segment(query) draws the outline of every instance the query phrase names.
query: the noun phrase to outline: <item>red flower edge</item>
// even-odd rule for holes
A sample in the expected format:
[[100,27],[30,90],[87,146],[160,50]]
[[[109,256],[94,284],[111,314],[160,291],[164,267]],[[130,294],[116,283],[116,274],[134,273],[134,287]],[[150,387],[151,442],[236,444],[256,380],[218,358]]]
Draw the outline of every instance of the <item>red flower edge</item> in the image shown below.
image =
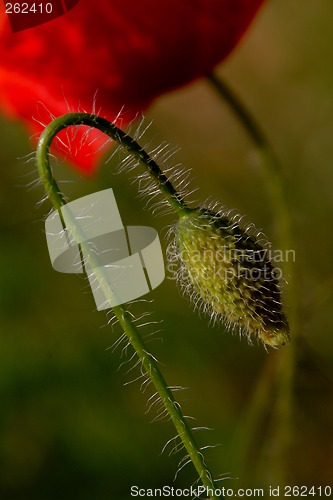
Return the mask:
[[[0,108],[6,116],[25,122],[31,134],[39,134],[44,124],[48,123],[52,117],[71,111],[93,111],[94,95],[103,115],[113,121],[123,108],[123,122],[127,122],[145,109],[158,95],[206,75],[231,52],[237,44],[264,0],[159,0],[123,1],[109,0],[80,0],[76,7],[63,16],[41,26],[12,34],[1,4],[0,34]],[[84,131],[77,132],[77,151],[64,153],[83,172],[88,174],[94,172],[102,153],[99,149],[105,142],[105,138],[96,136],[93,131],[86,142]]]

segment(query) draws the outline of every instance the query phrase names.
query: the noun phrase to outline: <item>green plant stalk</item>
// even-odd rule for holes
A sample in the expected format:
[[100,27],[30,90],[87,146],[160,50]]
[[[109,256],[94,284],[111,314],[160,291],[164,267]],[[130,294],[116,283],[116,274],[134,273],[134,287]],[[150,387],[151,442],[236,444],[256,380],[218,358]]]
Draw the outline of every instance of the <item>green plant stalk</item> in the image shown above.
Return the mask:
[[[66,201],[53,176],[49,160],[50,147],[53,140],[60,131],[70,126],[81,125],[87,125],[98,129],[112,138],[133,155],[149,172],[162,192],[179,216],[187,210],[187,206],[180,196],[152,158],[129,136],[113,124],[98,116],[84,113],[71,113],[56,119],[47,126],[42,133],[38,144],[36,158],[38,171],[46,192],[54,208],[58,210],[61,218],[64,223],[60,208],[65,205]],[[180,405],[175,399],[164,378],[155,359],[149,351],[140,333],[134,324],[128,311],[121,306],[113,306],[113,311],[123,330],[137,354],[145,371],[152,382],[167,411],[188,454],[198,474],[203,485],[213,493],[215,488],[211,473],[205,464],[203,456],[194,438],[191,430],[182,412]],[[104,277],[103,267],[99,262],[98,256],[84,243],[80,243],[81,250],[88,264],[94,271],[95,276],[107,300],[113,299],[113,293]],[[76,241],[86,241],[82,235],[82,230],[69,212],[69,229]],[[217,500],[216,494],[211,493],[210,500]]]
[[[266,175],[266,183],[277,224],[277,239],[283,251],[294,247],[288,204],[286,199],[284,181],[279,161],[268,140],[258,124],[244,104],[229,86],[215,74],[208,75],[208,80],[216,91],[227,103],[241,124],[251,140],[260,151],[263,159],[264,171]],[[288,465],[287,457],[289,438],[291,434],[291,425],[293,396],[292,391],[295,367],[295,341],[291,343],[281,355],[280,363],[276,364],[276,379],[278,384],[276,402],[275,427],[276,442],[279,449],[279,466],[277,482],[282,485]],[[268,384],[262,390],[262,384],[259,383],[253,399],[253,404],[258,405],[258,398],[262,399],[260,404],[262,411],[257,411],[251,407],[248,412],[248,419],[242,419],[242,424],[246,426],[248,435],[248,441],[250,446],[250,435],[255,436],[259,426],[262,415],[270,396],[270,388]],[[284,271],[288,278],[288,300],[292,305],[289,312],[289,317],[293,338],[297,341],[298,330],[297,317],[297,291],[291,262],[287,261],[284,265]],[[263,373],[259,376],[264,376],[266,369],[264,366]]]

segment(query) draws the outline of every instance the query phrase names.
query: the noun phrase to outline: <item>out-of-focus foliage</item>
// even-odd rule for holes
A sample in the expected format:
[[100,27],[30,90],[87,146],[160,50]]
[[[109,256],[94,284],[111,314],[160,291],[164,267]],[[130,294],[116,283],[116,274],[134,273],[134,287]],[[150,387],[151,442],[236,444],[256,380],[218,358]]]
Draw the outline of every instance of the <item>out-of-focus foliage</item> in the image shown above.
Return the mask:
[[[215,474],[229,473],[234,479],[222,484],[235,488],[241,481],[248,487],[265,487],[278,484],[285,468],[284,480],[292,484],[329,485],[333,466],[333,348],[332,331],[333,277],[331,224],[333,172],[333,72],[332,65],[333,31],[330,0],[310,2],[280,0],[269,2],[241,47],[219,71],[238,91],[272,141],[286,172],[291,220],[294,228],[296,259],[293,269],[298,287],[298,319],[301,337],[295,348],[297,360],[291,411],[291,432],[285,458],[277,454],[274,400],[278,386],[271,378],[272,367],[283,357],[283,351],[266,353],[261,346],[248,346],[246,341],[209,326],[207,318],[199,318],[186,298],[182,298],[170,278],[151,294],[154,303],[140,304],[137,310],[154,310],[152,321],[164,320],[149,346],[162,364],[168,384],[189,387],[180,397],[185,413],[196,417],[196,425],[210,426],[215,430],[197,435],[201,444],[221,444],[208,452],[208,462]],[[47,202],[35,208],[43,194],[41,188],[31,188],[30,182],[37,177],[33,163],[23,158],[31,151],[29,142],[20,126],[2,120],[0,140],[0,214],[1,234],[0,257],[0,495],[4,500],[87,499],[130,499],[130,484],[151,488],[171,484],[180,458],[159,452],[174,433],[170,422],[150,423],[155,413],[145,414],[147,395],[140,394],[140,382],[122,386],[135,378],[135,372],[126,373],[131,364],[121,367],[121,350],[107,350],[120,335],[118,327],[106,326],[105,314],[94,312],[94,301],[83,277],[55,273],[49,263],[42,220],[50,208]],[[200,188],[192,197],[203,201],[210,196],[248,216],[277,245],[275,219],[265,187],[261,161],[239,125],[205,80],[159,99],[146,116],[154,121],[147,136],[182,147],[175,158],[193,169],[193,185]],[[112,186],[125,224],[151,225],[166,235],[164,228],[173,222],[172,216],[155,218],[136,195],[136,186],[126,174],[111,175],[117,160],[115,156],[93,181],[81,178],[63,165],[57,167],[56,178],[73,181],[61,185],[71,199]],[[268,380],[269,396],[261,425],[248,452],[245,477],[238,472],[249,433],[242,434],[250,407],[253,419],[262,399],[250,406],[258,380]],[[188,487],[196,476],[188,467],[178,475],[175,486]]]

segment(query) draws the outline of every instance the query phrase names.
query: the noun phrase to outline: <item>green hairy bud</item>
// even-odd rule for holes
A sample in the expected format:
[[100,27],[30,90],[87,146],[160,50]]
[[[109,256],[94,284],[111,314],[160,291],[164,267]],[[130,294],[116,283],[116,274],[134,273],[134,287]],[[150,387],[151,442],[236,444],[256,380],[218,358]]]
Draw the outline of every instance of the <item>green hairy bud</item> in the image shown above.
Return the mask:
[[185,289],[198,301],[203,303],[204,310],[209,311],[214,318],[222,319],[228,328],[239,331],[250,337],[257,337],[266,345],[277,348],[285,344],[289,339],[289,329],[287,320],[282,310],[281,291],[278,276],[266,249],[258,242],[257,238],[239,227],[238,221],[206,209],[185,210],[175,228],[175,240],[176,256],[181,264],[179,275],[180,280]]

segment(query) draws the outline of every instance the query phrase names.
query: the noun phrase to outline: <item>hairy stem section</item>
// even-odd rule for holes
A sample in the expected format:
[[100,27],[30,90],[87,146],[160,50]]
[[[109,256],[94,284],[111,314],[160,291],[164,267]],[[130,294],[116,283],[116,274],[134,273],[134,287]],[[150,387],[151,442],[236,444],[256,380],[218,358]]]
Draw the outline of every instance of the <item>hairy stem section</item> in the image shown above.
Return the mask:
[[[185,203],[156,163],[133,139],[113,124],[104,119],[94,115],[82,113],[70,113],[54,120],[43,132],[40,138],[36,155],[39,174],[51,203],[59,212],[62,222],[61,207],[67,203],[53,176],[49,160],[49,152],[52,141],[60,131],[70,126],[86,125],[98,129],[116,141],[136,158],[148,171],[165,197],[178,215],[188,210]],[[179,404],[175,399],[163,376],[155,359],[148,349],[140,333],[134,324],[129,312],[121,306],[114,306],[113,311],[120,324],[141,362],[143,369],[152,382],[172,421],[189,457],[193,464],[203,485],[209,490],[211,500],[218,500],[214,493],[215,487],[211,473],[206,465],[202,454],[195,440]],[[114,293],[108,283],[98,256],[90,247],[84,237],[83,231],[73,214],[68,209],[66,213],[67,227],[76,241],[84,242],[79,245],[86,264],[93,270],[96,279],[106,298],[111,301]]]
[[100,130],[119,144],[134,157],[148,172],[152,177],[160,190],[177,214],[182,213],[187,207],[184,201],[172,184],[153,159],[136,141],[114,124],[103,118],[93,114],[83,113],[69,113],[54,120],[45,128],[40,137],[38,147],[38,157],[37,164],[40,177],[43,183],[49,198],[55,208],[59,209],[59,201],[64,205],[65,201],[52,174],[49,162],[49,151],[52,141],[60,131],[70,126],[79,126],[83,125]]
[[[189,457],[198,473],[202,483],[208,490],[214,490],[214,485],[212,476],[205,463],[201,451],[200,451],[189,426],[183,415],[180,405],[175,399],[171,391],[168,387],[160,370],[153,356],[149,353],[143,340],[133,323],[128,313],[122,308],[115,307],[113,310],[137,354],[141,360],[143,368],[153,382],[154,386],[162,401],[175,427],[178,434],[184,445]],[[211,499],[216,499],[215,495],[211,495]]]

